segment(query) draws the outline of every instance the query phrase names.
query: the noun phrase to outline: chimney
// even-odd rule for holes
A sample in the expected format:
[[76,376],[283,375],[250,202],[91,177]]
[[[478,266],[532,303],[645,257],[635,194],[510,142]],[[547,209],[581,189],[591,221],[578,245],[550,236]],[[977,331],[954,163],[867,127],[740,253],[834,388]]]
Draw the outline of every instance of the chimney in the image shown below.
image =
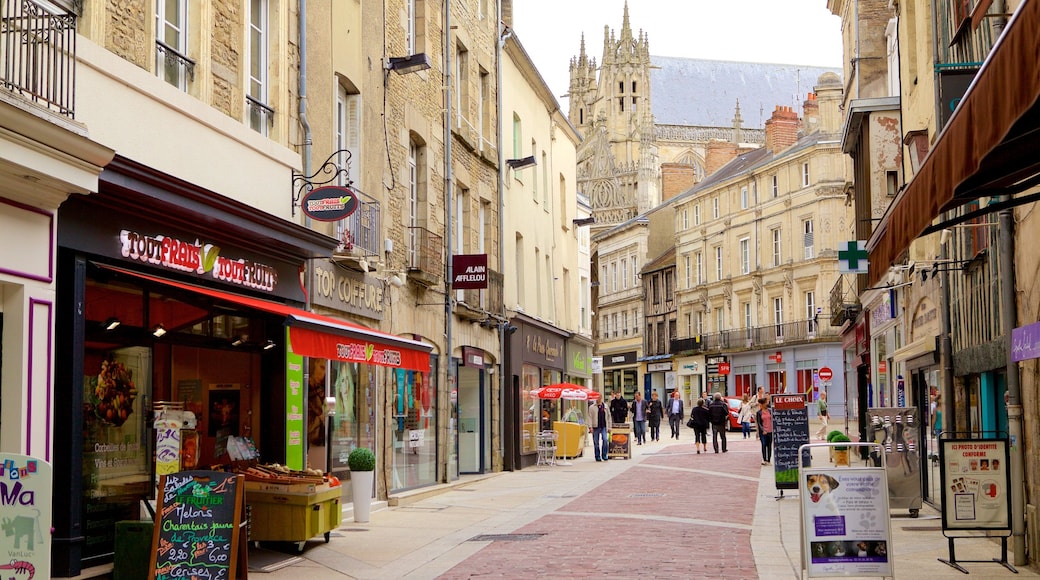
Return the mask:
[[820,130],[820,121],[819,104],[815,93],[808,93],[807,98],[803,103],[803,111],[802,130],[803,134],[810,134]]
[[766,149],[775,154],[792,145],[798,140],[799,119],[798,115],[790,106],[776,106],[771,118],[765,122],[766,144]]
[[705,171],[706,175],[710,175],[737,157],[737,150],[738,144],[733,142],[719,139],[715,139],[708,142],[705,147]]

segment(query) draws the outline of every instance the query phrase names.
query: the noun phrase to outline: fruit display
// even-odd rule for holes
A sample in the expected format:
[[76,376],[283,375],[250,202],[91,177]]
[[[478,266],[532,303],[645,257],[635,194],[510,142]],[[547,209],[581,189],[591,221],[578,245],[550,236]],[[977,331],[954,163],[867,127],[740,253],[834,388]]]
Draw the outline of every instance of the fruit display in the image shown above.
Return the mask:
[[294,470],[279,464],[267,464],[265,465],[251,465],[239,471],[245,475],[247,481],[258,481],[262,482],[287,484],[300,483],[321,484],[326,482],[323,472],[316,469]]
[[138,393],[132,378],[132,372],[122,363],[114,361],[102,361],[101,366],[101,371],[98,375],[94,384],[94,412],[97,418],[105,423],[115,426],[122,426],[131,414]]

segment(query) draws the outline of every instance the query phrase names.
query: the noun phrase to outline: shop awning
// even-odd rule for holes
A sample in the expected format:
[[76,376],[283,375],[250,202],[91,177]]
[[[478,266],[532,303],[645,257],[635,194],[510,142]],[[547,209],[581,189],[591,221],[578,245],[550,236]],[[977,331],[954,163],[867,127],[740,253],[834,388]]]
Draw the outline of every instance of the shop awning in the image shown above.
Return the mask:
[[1017,194],[1040,183],[1040,92],[1040,66],[1037,40],[1040,36],[1040,0],[1026,0],[1021,4],[913,179],[889,207],[868,243],[871,286],[878,285],[888,269],[909,246],[941,213],[981,197]]
[[150,275],[104,264],[97,264],[107,270],[155,283],[192,292],[240,306],[285,317],[289,330],[291,352],[302,356],[377,365],[429,373],[431,346],[420,342],[395,336],[342,320],[317,314],[275,302],[231,293]]

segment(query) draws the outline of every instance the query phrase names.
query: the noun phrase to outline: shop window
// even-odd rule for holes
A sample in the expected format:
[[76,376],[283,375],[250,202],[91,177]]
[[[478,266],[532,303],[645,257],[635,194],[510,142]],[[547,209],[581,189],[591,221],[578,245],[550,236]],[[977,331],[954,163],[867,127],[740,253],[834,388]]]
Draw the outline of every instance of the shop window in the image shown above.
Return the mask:
[[[430,374],[400,369],[387,370],[380,367],[364,366],[362,372],[368,371],[371,378],[387,373],[392,394],[393,438],[392,490],[400,490],[435,483],[437,478],[437,456],[436,385],[431,382]],[[375,433],[374,413],[367,420]]]

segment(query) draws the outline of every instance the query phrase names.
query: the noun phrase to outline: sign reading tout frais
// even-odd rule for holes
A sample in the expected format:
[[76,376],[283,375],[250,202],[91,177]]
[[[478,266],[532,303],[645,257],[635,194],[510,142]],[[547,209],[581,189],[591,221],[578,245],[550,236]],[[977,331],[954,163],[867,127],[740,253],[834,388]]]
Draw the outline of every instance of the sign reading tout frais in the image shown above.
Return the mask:
[[422,350],[397,347],[349,337],[331,334],[293,326],[289,328],[290,345],[293,353],[309,357],[361,363],[424,372],[430,372],[430,354]]
[[216,245],[199,241],[187,242],[172,237],[160,235],[150,236],[129,230],[122,229],[119,236],[121,257],[137,262],[141,262],[177,271],[186,272],[198,275],[209,275],[216,280],[261,291],[272,292],[278,284],[278,273],[272,266],[244,259],[233,259],[220,255],[221,249]]
[[341,220],[353,214],[359,208],[359,201],[355,192],[348,187],[336,186],[326,186],[311,190],[302,200],[301,207],[305,214],[315,220],[330,222]]

